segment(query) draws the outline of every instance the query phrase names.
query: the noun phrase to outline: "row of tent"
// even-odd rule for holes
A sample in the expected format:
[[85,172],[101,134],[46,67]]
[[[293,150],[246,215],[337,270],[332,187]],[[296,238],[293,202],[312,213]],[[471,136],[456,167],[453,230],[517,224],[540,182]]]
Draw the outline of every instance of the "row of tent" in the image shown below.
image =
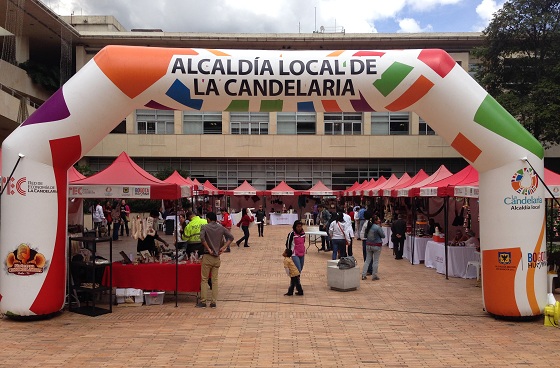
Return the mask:
[[[453,175],[443,164],[430,176],[422,170],[412,177],[405,173],[400,178],[393,174],[387,179],[382,176],[378,179],[365,180],[361,183],[357,182],[345,190],[333,190],[327,187],[320,181],[308,190],[295,190],[283,181],[272,190],[258,190],[246,181],[234,190],[220,190],[208,181],[201,183],[196,179],[184,178],[176,171],[163,181],[156,178],[138,166],[126,153],[122,152],[109,167],[98,173],[86,178],[73,168],[69,171],[69,197],[80,198],[101,198],[110,196],[119,197],[125,196],[129,198],[174,199],[200,194],[209,195],[259,195],[276,196],[313,195],[407,197],[478,197],[478,171],[470,165]],[[545,168],[544,180],[555,197],[560,191],[560,175]],[[547,192],[546,198],[553,197]]]

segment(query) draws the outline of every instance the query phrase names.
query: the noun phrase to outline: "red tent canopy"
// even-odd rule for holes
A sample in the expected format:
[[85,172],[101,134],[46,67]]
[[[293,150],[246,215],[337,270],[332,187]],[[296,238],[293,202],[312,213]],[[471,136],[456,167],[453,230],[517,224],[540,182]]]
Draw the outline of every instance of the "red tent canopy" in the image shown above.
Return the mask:
[[[78,171],[74,166],[71,166],[69,170],[68,171],[68,182],[71,183],[74,181],[79,180],[86,178],[86,176],[85,176]],[[1,157],[0,159],[1,161]]]
[[[392,174],[388,180],[380,185],[377,186],[373,189],[369,191],[369,195],[372,196],[379,196],[382,190],[386,188],[390,188],[397,183],[400,179],[394,174]],[[404,174],[409,178],[407,180],[411,179],[410,178],[408,174]]]
[[258,191],[250,184],[245,180],[241,185],[234,189],[225,191],[225,194],[230,195],[263,195],[265,191]]
[[406,185],[411,179],[411,178],[408,173],[404,173],[393,185],[388,186],[384,186],[382,190],[379,190],[378,195],[381,196],[391,196],[392,189],[396,187],[398,187],[402,185]]
[[[556,197],[560,196],[560,175],[552,171],[545,168],[544,171],[544,180],[546,184],[549,188],[555,197]],[[545,189],[545,197],[548,198],[552,198],[550,194]]]
[[184,177],[183,177],[175,170],[169,177],[162,181],[166,182],[164,183],[176,184],[180,186],[181,187],[181,191],[182,197],[190,197],[192,194],[192,186],[193,186],[192,182],[187,181]]
[[452,186],[463,185],[471,183],[478,181],[478,171],[470,165],[465,168],[457,173],[439,181],[430,184],[426,186],[420,188],[420,196],[438,196],[442,197],[449,196],[454,196],[454,192],[452,188],[450,189],[447,187]]
[[381,187],[389,180],[382,176],[376,181],[376,182],[371,185],[366,186],[362,189],[361,193],[362,195],[371,196],[373,192],[373,190],[379,187]]
[[[417,174],[408,181],[400,184],[398,184],[392,187],[390,191],[390,196],[393,197],[397,197],[398,195],[398,190],[415,184],[420,182],[424,180],[428,177],[428,175],[422,168]],[[384,192],[384,196],[389,196],[389,194],[386,194],[388,190],[389,189],[384,189],[383,192]]]
[[420,195],[420,188],[424,186],[428,186],[432,183],[442,180],[452,175],[454,175],[442,164],[432,175],[425,179],[417,183],[404,188],[398,190],[398,196],[409,197],[416,197]]
[[277,186],[270,190],[263,191],[265,195],[300,195],[301,191],[291,188],[288,184],[283,181],[281,181]]
[[[367,186],[370,182],[370,181],[366,179],[360,184],[351,192],[349,192],[349,195],[355,196],[359,196],[362,195],[362,189]],[[372,179],[370,179],[374,181],[376,180]]]
[[333,190],[329,188],[322,183],[322,181],[318,181],[317,183],[308,190],[303,191],[302,194],[307,195],[340,195],[340,191],[338,190]]
[[207,191],[209,195],[219,195],[224,194],[225,191],[219,189],[210,182],[208,181],[210,180],[206,180],[203,185],[205,190],[206,191]]
[[351,186],[347,188],[343,191],[343,195],[345,196],[349,196],[352,195],[348,192],[350,192],[357,188],[360,184],[358,181],[354,181],[356,182]]
[[152,176],[141,168],[123,151],[115,160],[111,165],[104,170],[96,174],[86,178],[72,182],[69,186],[69,197],[78,198],[133,198],[156,199],[177,199],[181,197],[181,189],[179,185],[175,184],[166,183]]
[[363,195],[367,192],[366,191],[373,188],[377,185],[379,185],[379,178],[376,182],[376,180],[372,178],[372,179],[365,183],[364,183],[353,191],[359,195]]

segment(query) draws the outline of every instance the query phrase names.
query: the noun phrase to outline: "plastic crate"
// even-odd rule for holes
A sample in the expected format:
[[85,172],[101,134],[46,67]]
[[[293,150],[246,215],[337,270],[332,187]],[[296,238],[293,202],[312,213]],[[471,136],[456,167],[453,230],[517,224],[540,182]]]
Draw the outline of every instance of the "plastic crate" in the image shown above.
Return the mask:
[[144,292],[144,297],[146,306],[147,305],[162,305],[163,303],[165,292],[161,291],[162,292]]

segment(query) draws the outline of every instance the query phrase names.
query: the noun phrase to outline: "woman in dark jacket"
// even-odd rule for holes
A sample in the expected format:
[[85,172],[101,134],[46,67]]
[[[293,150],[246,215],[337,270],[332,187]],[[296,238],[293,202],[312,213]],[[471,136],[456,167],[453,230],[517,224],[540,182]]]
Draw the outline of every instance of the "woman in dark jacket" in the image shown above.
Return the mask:
[[247,208],[243,208],[242,211],[242,215],[241,219],[237,225],[239,228],[240,226],[244,234],[244,236],[235,242],[239,248],[241,242],[244,241],[244,247],[249,247],[248,243],[249,235],[250,237],[249,230],[249,224],[254,221],[254,218],[250,213]]

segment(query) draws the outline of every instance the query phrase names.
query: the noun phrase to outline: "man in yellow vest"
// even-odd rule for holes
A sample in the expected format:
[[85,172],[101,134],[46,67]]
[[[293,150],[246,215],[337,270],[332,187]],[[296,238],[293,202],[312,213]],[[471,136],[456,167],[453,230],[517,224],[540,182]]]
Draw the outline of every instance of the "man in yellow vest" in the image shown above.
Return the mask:
[[207,220],[201,218],[197,215],[191,211],[186,211],[186,217],[189,222],[186,227],[183,234],[183,240],[187,242],[187,257],[190,257],[190,254],[197,251],[199,256],[203,254],[205,249],[201,241],[200,234],[202,225],[207,224]]

